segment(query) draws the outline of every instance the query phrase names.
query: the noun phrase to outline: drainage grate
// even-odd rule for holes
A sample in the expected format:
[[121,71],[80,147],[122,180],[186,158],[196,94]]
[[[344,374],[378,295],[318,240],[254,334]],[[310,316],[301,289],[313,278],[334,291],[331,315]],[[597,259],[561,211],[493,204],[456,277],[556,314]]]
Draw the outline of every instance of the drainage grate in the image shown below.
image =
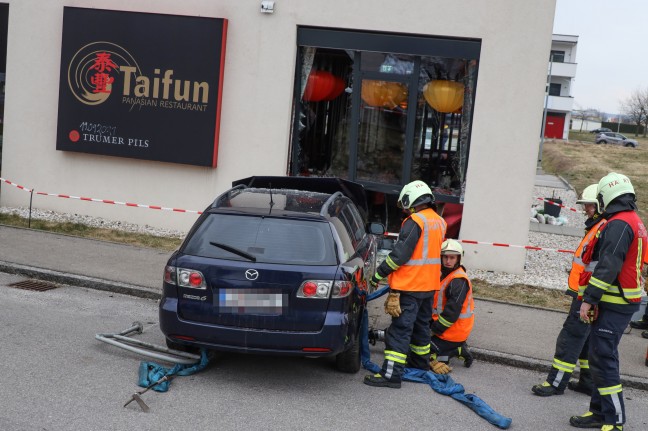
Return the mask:
[[25,280],[19,282],[13,283],[8,285],[8,287],[13,287],[26,290],[42,292],[60,287],[52,283],[36,280]]

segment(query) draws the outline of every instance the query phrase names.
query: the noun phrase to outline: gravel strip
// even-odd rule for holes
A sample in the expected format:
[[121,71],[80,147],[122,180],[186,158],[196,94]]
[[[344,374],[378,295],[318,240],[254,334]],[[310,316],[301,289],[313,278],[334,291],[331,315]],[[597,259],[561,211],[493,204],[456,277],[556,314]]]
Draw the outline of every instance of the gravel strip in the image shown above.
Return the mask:
[[[525,265],[525,271],[523,275],[519,275],[500,272],[477,270],[469,270],[470,278],[479,278],[492,284],[509,286],[515,284],[523,284],[561,290],[566,288],[568,272],[571,265],[571,254],[550,251],[538,251],[528,250]],[[128,232],[181,238],[185,236],[186,232],[155,228],[147,225],[143,226],[122,221],[113,221],[85,215],[57,213],[52,211],[33,209],[31,218],[54,222],[66,222],[79,223],[94,227],[108,229],[114,229]],[[574,250],[578,245],[580,238],[576,237],[529,231],[529,245],[545,248]],[[539,197],[545,198],[550,197],[560,198],[566,207],[576,207],[576,193],[572,190],[557,189],[546,187],[535,187],[533,191],[534,207],[541,209],[544,203],[535,199]],[[563,208],[560,215],[564,220],[564,225],[582,227],[585,219],[584,215]],[[28,208],[18,208],[0,207],[0,213],[7,214],[15,214],[25,218],[29,216]]]

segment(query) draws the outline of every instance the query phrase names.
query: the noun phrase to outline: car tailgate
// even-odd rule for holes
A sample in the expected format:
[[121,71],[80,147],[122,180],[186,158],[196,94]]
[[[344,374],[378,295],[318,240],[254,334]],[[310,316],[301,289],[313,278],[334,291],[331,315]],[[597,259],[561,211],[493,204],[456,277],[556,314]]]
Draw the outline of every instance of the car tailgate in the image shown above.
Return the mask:
[[203,274],[207,285],[205,290],[178,287],[178,310],[180,317],[186,320],[233,327],[272,330],[305,331],[317,331],[322,328],[330,299],[299,298],[295,295],[304,280],[333,280],[338,266],[305,266],[268,264],[183,256],[178,258],[176,263],[178,267],[197,270]]

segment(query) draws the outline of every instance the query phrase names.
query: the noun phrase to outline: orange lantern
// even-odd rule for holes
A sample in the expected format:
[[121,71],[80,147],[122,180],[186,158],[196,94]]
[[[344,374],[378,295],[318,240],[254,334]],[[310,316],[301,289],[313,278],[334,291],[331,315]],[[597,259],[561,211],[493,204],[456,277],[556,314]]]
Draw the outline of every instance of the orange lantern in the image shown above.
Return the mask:
[[407,87],[403,84],[395,82],[372,80],[363,80],[362,84],[361,95],[362,98],[365,103],[370,106],[388,108],[392,109],[406,100],[408,94]]
[[462,107],[464,94],[464,86],[458,82],[443,80],[434,80],[427,83],[423,89],[423,94],[428,104],[438,112],[449,113],[456,111]]
[[324,100],[335,88],[335,81],[336,77],[329,72],[326,71],[312,70],[308,78],[305,88],[303,98],[304,101],[316,102]]

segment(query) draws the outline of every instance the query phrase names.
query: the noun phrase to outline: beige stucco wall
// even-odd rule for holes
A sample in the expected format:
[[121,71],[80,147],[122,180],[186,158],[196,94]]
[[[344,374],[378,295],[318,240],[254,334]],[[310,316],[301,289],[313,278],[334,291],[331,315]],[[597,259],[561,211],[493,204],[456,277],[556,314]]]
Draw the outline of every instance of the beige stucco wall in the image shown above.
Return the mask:
[[[302,25],[477,38],[482,40],[462,233],[464,239],[517,244],[527,244],[529,212],[541,122],[546,65],[550,47],[555,1],[481,0],[448,1],[434,0],[411,0],[405,3],[385,0],[330,0],[323,2],[296,0],[276,0],[274,14],[261,14],[259,0],[158,0],[154,2],[139,0],[10,0],[5,119],[2,177],[37,190],[179,208],[201,210],[233,180],[252,175],[285,175],[289,147],[297,26]],[[56,151],[55,146],[63,6],[70,6],[225,18],[229,19],[218,164],[216,169]],[[197,216],[38,196],[33,199],[36,208],[90,215],[176,229],[188,229]],[[524,251],[467,246],[469,266],[520,273],[524,263]],[[30,195],[20,190],[2,185],[1,206],[28,206]]]

